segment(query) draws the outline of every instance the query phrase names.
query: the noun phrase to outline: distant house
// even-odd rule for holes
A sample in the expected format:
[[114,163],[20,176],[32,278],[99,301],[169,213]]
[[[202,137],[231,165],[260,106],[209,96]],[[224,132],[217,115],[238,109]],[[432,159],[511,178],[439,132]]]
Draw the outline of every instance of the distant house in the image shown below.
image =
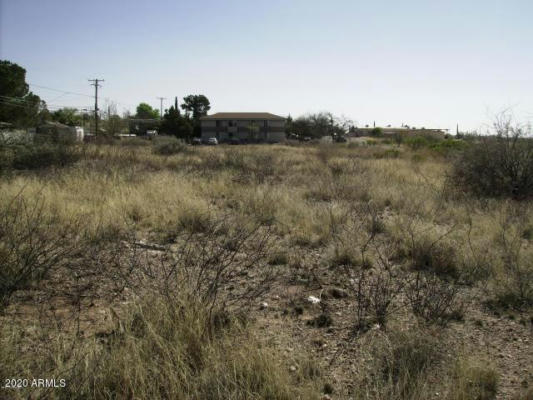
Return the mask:
[[[389,136],[390,137],[398,135],[411,136],[431,136],[437,138],[443,138],[447,135],[448,129],[426,128],[413,128],[405,127],[397,128],[388,126],[386,127],[381,127],[379,128],[382,135],[385,137]],[[359,128],[352,127],[348,132],[348,136],[356,137],[367,136],[372,136],[374,133],[376,128],[369,127]]]
[[214,137],[223,142],[233,139],[238,139],[245,142],[279,142],[285,140],[285,118],[280,116],[265,112],[223,112],[201,117],[201,134],[203,140]]

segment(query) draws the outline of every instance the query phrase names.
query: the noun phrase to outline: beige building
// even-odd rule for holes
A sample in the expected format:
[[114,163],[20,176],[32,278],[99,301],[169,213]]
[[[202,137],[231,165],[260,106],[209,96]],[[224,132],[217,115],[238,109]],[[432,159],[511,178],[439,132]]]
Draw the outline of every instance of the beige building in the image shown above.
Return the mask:
[[253,143],[258,142],[279,142],[285,140],[285,118],[270,113],[262,112],[222,112],[206,116],[201,118],[201,132],[203,140],[214,137],[223,142],[235,139],[245,142]]

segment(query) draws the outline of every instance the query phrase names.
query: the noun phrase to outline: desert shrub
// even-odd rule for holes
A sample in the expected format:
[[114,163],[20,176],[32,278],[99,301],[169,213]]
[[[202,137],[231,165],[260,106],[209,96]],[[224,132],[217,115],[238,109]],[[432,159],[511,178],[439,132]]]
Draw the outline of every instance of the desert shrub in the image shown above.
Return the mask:
[[190,208],[185,210],[180,214],[177,227],[180,231],[184,231],[194,233],[199,233],[208,232],[212,227],[212,223],[211,219],[212,215],[208,212],[197,208]]
[[457,299],[458,288],[452,284],[444,281],[434,274],[423,274],[419,272],[413,280],[406,285],[405,292],[408,304],[416,316],[428,324],[438,324],[444,326],[451,320],[455,320],[462,319],[464,305]]
[[28,201],[19,194],[8,202],[0,204],[0,309],[8,304],[11,296],[17,291],[37,284],[47,277],[50,271],[65,262],[65,258],[76,252],[77,244],[75,227],[77,223],[73,221],[68,225],[56,226],[54,216],[47,213],[42,199],[38,198]]
[[414,150],[417,150],[426,147],[428,147],[430,143],[425,137],[419,136],[416,136],[412,137],[408,137],[404,139],[403,143],[409,147]]
[[138,137],[128,137],[122,139],[117,143],[121,145],[122,146],[126,146],[137,147],[148,146],[152,143],[150,141],[144,138]]
[[383,135],[383,129],[379,127],[374,127],[374,128],[370,130],[370,135],[376,137],[382,137]]
[[[210,311],[223,310],[229,305],[243,307],[247,307],[262,294],[268,291],[275,281],[275,268],[267,264],[273,244],[271,228],[259,224],[251,225],[244,225],[233,218],[209,216],[202,223],[202,229],[177,232],[172,249],[166,249],[160,257],[146,260],[141,274],[148,279],[158,292],[166,296],[172,296],[179,293],[205,305]],[[254,275],[254,279],[245,286],[239,285],[239,281],[250,275]]]
[[518,308],[533,306],[533,259],[531,250],[524,244],[520,230],[516,232],[511,231],[510,227],[502,226],[500,234],[497,243],[501,248],[501,264],[500,268],[496,273],[496,284],[494,290],[498,304],[505,307]]
[[288,255],[286,251],[274,251],[270,256],[267,262],[271,265],[284,265],[288,263]]
[[431,149],[444,155],[446,155],[460,151],[468,147],[468,143],[462,140],[452,139],[446,139],[435,143],[430,146]]
[[427,236],[422,236],[412,239],[409,245],[408,254],[410,256],[413,269],[419,271],[428,271],[444,277],[445,276],[457,279],[459,276],[459,271],[456,262],[456,252],[453,246],[442,240],[433,240]]
[[81,155],[78,148],[72,145],[60,143],[30,143],[4,144],[0,143],[0,171],[12,169],[18,170],[47,168],[55,166],[59,167],[63,167],[78,161]]
[[387,149],[387,150],[380,152],[376,152],[374,156],[379,159],[380,158],[398,158],[400,155],[401,154],[399,150],[395,149]]
[[455,160],[452,171],[448,179],[450,187],[478,196],[493,197],[509,197],[519,200],[533,197],[533,140],[530,136],[530,130],[526,130],[519,126],[513,126],[509,120],[495,123],[496,136],[481,137],[473,143]]
[[172,137],[160,137],[154,140],[153,151],[156,154],[163,155],[167,155],[165,156],[183,153],[189,150],[189,149],[186,143],[176,138]]
[[498,383],[498,375],[495,369],[484,361],[471,358],[469,359],[461,359],[456,363],[452,381],[451,392],[448,398],[451,400],[468,400],[472,399],[481,400],[491,400],[496,398]]
[[360,267],[356,273],[351,275],[349,289],[355,300],[355,323],[354,328],[356,332],[363,332],[368,330],[373,325],[385,329],[390,315],[396,311],[400,305],[397,301],[400,296],[403,292],[406,282],[399,268],[393,267],[384,257],[380,257],[376,263],[372,268],[366,268]]
[[335,246],[330,257],[330,264],[332,267],[347,266],[357,266],[361,264],[361,255],[352,248],[343,246]]

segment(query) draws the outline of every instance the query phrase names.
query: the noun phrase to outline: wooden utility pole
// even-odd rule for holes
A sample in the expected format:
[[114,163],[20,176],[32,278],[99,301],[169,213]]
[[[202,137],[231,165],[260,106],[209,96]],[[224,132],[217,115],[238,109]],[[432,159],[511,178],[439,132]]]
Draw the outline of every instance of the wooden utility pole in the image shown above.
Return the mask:
[[99,134],[98,133],[98,87],[100,87],[99,82],[104,82],[104,80],[102,79],[90,79],[87,81],[92,82],[94,82],[90,84],[95,87],[95,107],[94,111],[95,117],[95,135]]

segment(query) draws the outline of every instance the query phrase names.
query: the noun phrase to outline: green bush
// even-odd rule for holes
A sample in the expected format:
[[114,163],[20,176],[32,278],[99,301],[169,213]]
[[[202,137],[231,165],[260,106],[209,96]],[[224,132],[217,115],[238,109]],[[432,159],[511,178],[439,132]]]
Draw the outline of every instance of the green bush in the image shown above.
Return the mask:
[[424,137],[418,136],[414,136],[416,137],[409,137],[404,140],[404,144],[405,144],[411,148],[411,149],[416,150],[429,146],[430,142]]
[[374,128],[370,130],[370,135],[376,137],[382,137],[383,135],[383,129],[379,127],[374,127]]
[[464,150],[468,146],[467,142],[462,140],[452,139],[445,139],[445,140],[435,143],[430,146],[431,149],[445,155],[449,154],[453,152]]

